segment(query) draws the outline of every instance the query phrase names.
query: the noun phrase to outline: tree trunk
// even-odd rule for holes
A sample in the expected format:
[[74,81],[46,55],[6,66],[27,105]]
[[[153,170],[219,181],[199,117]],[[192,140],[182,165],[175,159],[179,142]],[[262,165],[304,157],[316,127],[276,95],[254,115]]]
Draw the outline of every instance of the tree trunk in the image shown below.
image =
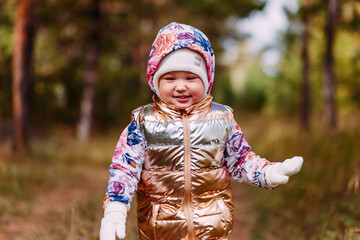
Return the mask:
[[310,72],[309,67],[310,69],[309,46],[310,28],[309,11],[311,3],[311,0],[303,0],[304,7],[304,11],[303,26],[304,27],[302,35],[302,47],[301,51],[302,61],[302,90],[301,123],[303,129],[307,130],[309,129],[310,107]]
[[83,142],[88,141],[91,132],[93,113],[95,98],[96,89],[96,85],[98,78],[98,63],[100,44],[101,17],[100,10],[100,0],[92,0],[92,7],[90,13],[90,23],[91,27],[88,38],[87,49],[85,60],[85,68],[84,87],[81,101],[80,110],[80,117],[78,125],[77,134],[78,139]]
[[325,56],[324,63],[324,84],[325,104],[325,108],[326,116],[328,124],[331,129],[336,129],[337,125],[336,112],[335,87],[335,78],[333,69],[334,67],[334,62],[333,49],[335,34],[336,16],[337,14],[338,0],[329,0],[328,7],[328,12],[325,30],[326,46]]
[[34,28],[34,0],[18,0],[16,6],[14,29],[14,41],[13,60],[12,71],[13,75],[12,84],[13,125],[14,133],[14,148],[16,152],[20,152],[26,150],[28,130],[30,101],[31,85],[31,76],[32,57],[35,31]]

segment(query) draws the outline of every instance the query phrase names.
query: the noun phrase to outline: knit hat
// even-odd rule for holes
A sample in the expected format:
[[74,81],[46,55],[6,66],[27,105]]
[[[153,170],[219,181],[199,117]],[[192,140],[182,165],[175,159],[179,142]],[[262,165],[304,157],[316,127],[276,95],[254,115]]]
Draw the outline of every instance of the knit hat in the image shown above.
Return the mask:
[[156,92],[158,92],[158,88],[159,78],[164,74],[169,72],[178,71],[185,71],[193,73],[200,77],[203,82],[206,94],[209,86],[206,65],[205,61],[202,56],[198,53],[194,51],[187,48],[182,48],[172,52],[166,56],[162,59],[156,72],[154,75],[153,82]]
[[[160,29],[153,43],[149,56],[147,67],[147,80],[152,91],[158,95],[158,80],[162,73],[169,72],[170,69],[177,70],[184,70],[189,71],[189,69],[194,69],[190,71],[200,76],[203,81],[205,88],[205,97],[209,94],[213,85],[215,68],[215,58],[213,50],[209,41],[205,34],[198,29],[189,25],[173,22]],[[186,50],[191,50],[200,55],[201,59],[200,68],[196,68],[194,64],[194,57],[189,57],[195,54]],[[181,55],[191,55],[186,57],[185,56],[177,57],[181,61],[170,59],[170,54]],[[158,69],[161,65],[165,65],[164,70]],[[198,70],[203,69],[203,65],[206,70],[206,74],[202,74],[204,70]],[[190,54],[181,53],[182,49],[186,49],[185,52]],[[176,69],[172,68],[173,64],[176,65]],[[154,78],[156,73],[157,75],[156,81]],[[169,57],[170,61],[165,59]],[[190,59],[190,61],[186,60],[181,59]],[[202,64],[203,60],[206,64]],[[156,82],[156,87],[155,86],[154,82]],[[172,67],[166,67],[168,65]]]

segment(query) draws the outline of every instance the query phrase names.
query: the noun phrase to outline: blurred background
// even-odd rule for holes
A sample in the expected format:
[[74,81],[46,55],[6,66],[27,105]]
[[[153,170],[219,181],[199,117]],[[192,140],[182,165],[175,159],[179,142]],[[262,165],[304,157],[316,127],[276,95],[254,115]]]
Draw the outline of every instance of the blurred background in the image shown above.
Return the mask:
[[[0,239],[97,239],[102,213],[102,204],[108,177],[108,168],[115,145],[122,130],[129,123],[131,110],[150,102],[152,94],[146,82],[146,67],[151,45],[159,29],[171,22],[175,21],[195,26],[207,35],[213,46],[216,58],[215,82],[212,92],[215,101],[232,106],[236,119],[256,153],[274,162],[300,154],[305,160],[302,171],[291,179],[288,184],[271,191],[260,189],[234,182],[235,221],[232,239],[360,239],[360,137],[360,2],[356,0],[257,0],[248,1],[228,0],[131,0],[47,0],[0,0],[0,235]],[[127,239],[137,239],[136,206],[130,211],[127,226]]]

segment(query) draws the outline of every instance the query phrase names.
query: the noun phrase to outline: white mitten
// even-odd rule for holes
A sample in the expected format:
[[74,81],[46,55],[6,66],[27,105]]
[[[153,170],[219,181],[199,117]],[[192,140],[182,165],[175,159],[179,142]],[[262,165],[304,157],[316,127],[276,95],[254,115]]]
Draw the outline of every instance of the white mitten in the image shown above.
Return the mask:
[[299,172],[302,166],[303,162],[303,158],[301,157],[296,156],[296,157],[291,158],[284,161],[269,166],[266,170],[265,174],[268,185],[272,187],[275,187],[281,184],[286,184],[288,181],[290,176],[291,176]]
[[127,207],[124,203],[118,202],[110,202],[106,206],[105,205],[104,216],[101,221],[100,236],[100,240],[116,240],[115,234],[119,239],[124,239],[125,237],[126,223],[127,211],[128,211]]

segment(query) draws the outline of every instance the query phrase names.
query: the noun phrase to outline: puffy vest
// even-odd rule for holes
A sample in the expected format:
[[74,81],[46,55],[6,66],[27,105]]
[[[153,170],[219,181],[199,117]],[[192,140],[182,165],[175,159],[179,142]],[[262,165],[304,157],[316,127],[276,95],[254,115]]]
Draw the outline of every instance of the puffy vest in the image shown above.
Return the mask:
[[233,208],[232,193],[230,185],[230,175],[224,164],[224,149],[231,131],[231,123],[233,118],[232,111],[229,107],[213,102],[211,95],[201,102],[185,110],[180,110],[168,105],[155,96],[154,103],[139,108],[133,111],[133,116],[140,130],[144,134],[147,143],[146,156],[140,181],[138,185],[137,195],[138,225],[141,239],[162,240],[195,239],[227,239],[232,229],[233,217]]

